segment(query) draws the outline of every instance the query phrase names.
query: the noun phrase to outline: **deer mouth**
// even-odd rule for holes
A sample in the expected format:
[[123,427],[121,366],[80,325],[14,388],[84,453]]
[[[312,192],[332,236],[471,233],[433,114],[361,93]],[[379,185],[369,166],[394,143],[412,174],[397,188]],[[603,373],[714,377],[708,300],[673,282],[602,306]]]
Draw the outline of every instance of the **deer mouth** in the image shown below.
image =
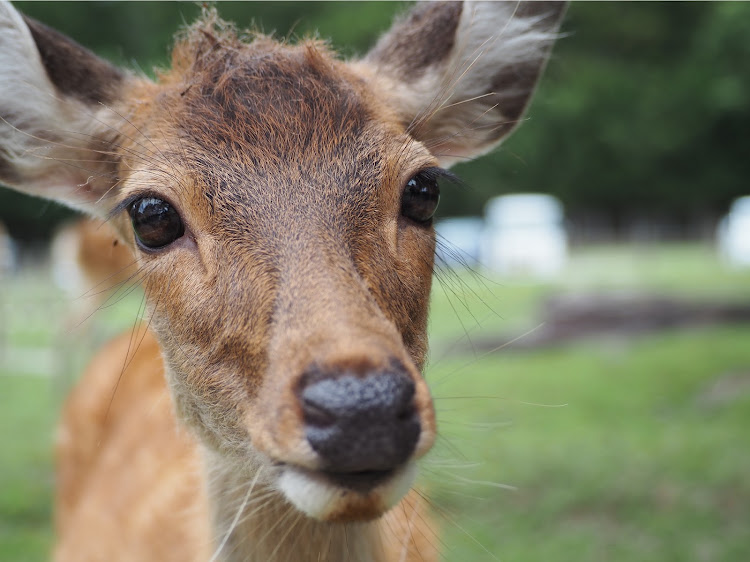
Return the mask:
[[339,522],[365,521],[377,518],[397,504],[410,488],[416,475],[416,464],[410,461],[403,466],[389,470],[378,470],[355,472],[334,472],[319,470],[313,470],[293,465],[284,465],[279,480],[279,487],[289,501],[301,511],[314,518],[322,521]]
[[372,470],[356,472],[333,472],[325,471],[320,472],[333,483],[343,488],[348,489],[363,494],[367,494],[380,484],[385,482],[395,475],[395,469],[389,470]]

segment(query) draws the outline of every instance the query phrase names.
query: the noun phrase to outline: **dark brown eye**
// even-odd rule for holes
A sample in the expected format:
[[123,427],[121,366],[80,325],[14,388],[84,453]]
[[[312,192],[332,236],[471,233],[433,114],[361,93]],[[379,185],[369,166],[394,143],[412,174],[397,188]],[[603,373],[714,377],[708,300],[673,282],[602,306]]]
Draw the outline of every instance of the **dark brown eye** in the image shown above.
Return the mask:
[[437,179],[437,175],[429,170],[425,170],[415,175],[407,184],[402,195],[401,206],[401,215],[418,223],[427,224],[432,218],[436,210],[439,201],[440,191]]
[[184,226],[180,217],[175,208],[167,202],[154,197],[144,197],[133,202],[129,208],[132,225],[138,242],[147,249],[157,249],[165,247],[184,235]]

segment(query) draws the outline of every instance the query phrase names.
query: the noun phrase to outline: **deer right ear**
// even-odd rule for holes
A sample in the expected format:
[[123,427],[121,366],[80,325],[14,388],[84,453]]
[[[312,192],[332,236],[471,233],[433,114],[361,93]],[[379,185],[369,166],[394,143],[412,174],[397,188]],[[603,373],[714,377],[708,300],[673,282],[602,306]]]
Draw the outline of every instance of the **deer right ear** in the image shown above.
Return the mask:
[[103,216],[107,212],[98,202],[116,182],[116,168],[111,148],[117,137],[115,129],[106,123],[113,119],[108,107],[117,100],[127,78],[124,73],[66,37],[38,22],[23,16],[5,1],[0,1],[0,182],[26,193],[60,201],[70,206]]
[[549,54],[566,6],[566,2],[528,1],[467,2],[421,2],[388,32],[361,62],[381,88],[413,137],[423,142],[445,166],[487,152],[507,136],[521,120]]

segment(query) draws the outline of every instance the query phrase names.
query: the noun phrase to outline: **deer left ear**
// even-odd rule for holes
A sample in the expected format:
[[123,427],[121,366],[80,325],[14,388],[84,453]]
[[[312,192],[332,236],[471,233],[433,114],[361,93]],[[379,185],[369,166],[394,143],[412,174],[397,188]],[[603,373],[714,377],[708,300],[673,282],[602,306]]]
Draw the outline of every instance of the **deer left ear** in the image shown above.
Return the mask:
[[445,166],[485,153],[509,135],[521,120],[548,57],[566,6],[566,2],[426,2],[419,4],[390,30],[361,62],[383,89],[411,135],[425,144]]
[[104,215],[107,210],[98,202],[116,183],[112,149],[118,132],[106,121],[112,121],[112,111],[106,107],[117,101],[128,79],[128,75],[56,31],[19,13],[7,2],[0,0],[0,182],[26,193],[60,201],[70,206],[95,214]]

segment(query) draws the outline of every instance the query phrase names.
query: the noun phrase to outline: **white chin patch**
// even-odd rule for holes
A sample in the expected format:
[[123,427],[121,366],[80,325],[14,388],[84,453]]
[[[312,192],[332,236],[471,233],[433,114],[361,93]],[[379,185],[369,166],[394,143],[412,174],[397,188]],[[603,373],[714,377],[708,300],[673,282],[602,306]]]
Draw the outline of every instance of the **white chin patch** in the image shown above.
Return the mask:
[[339,512],[343,507],[351,502],[370,502],[381,507],[383,513],[397,504],[409,491],[417,473],[416,463],[410,462],[393,474],[393,476],[367,493],[363,494],[335,485],[322,474],[306,469],[290,466],[285,467],[278,481],[279,488],[290,502],[298,509],[313,518],[324,521],[330,519],[332,514]]

